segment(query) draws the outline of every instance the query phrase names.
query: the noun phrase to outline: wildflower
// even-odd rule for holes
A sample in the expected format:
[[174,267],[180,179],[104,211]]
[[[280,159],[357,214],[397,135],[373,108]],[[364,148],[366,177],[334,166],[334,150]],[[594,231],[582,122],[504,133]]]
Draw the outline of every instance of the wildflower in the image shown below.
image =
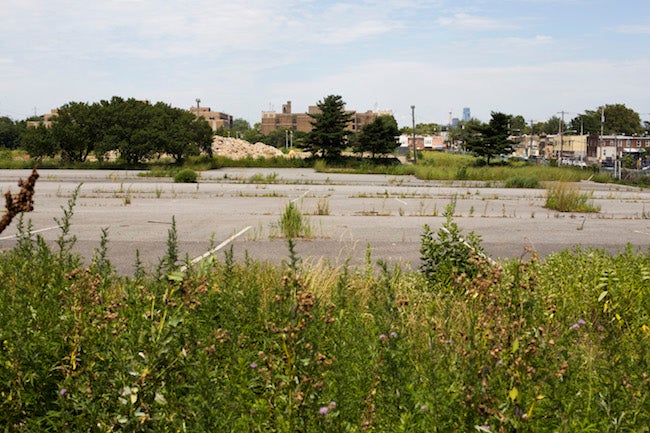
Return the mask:
[[381,334],[379,337],[380,341],[384,341],[387,340],[387,336],[385,334]]
[[334,410],[337,406],[337,403],[335,401],[331,401],[328,405],[328,407],[330,410]]
[[327,406],[322,406],[319,410],[319,414],[324,416],[328,414],[330,410]]
[[68,391],[66,388],[62,388],[59,392],[59,395],[62,396],[66,395]]
[[420,406],[420,411],[423,412],[427,412],[428,410],[428,406],[423,404],[423,405]]
[[253,362],[250,364],[250,368],[252,369],[256,369],[258,365],[256,364],[258,363]]
[[393,331],[389,334],[391,338],[397,338],[398,336],[398,334],[394,331]]
[[576,330],[585,325],[586,323],[586,321],[581,318],[569,328],[572,330]]

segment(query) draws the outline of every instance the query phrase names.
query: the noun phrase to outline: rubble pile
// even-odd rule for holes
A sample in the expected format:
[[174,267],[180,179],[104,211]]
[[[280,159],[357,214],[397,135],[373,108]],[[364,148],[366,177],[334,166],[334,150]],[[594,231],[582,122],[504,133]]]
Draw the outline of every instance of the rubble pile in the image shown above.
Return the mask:
[[283,156],[283,153],[278,149],[260,142],[253,144],[245,140],[227,137],[215,136],[212,147],[213,154],[227,157],[233,159],[241,159],[249,156],[255,159],[259,157],[269,158],[276,156]]

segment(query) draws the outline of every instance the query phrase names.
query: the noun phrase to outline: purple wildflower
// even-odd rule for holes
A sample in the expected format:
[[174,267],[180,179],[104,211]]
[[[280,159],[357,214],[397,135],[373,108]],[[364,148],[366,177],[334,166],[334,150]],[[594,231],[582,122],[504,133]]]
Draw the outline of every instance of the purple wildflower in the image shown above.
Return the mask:
[[384,341],[387,340],[387,336],[385,334],[381,334],[379,337],[380,341]]
[[391,338],[397,338],[398,336],[398,334],[394,331],[393,331],[389,334]]
[[253,362],[250,364],[250,368],[255,369],[258,367],[257,363]]
[[319,410],[319,414],[324,416],[328,414],[330,410],[327,406],[322,406]]
[[423,412],[427,412],[428,410],[428,406],[423,404],[423,405],[420,406],[420,411]]
[[66,395],[68,391],[66,388],[62,388],[59,392],[59,395],[62,396]]
[[581,326],[585,325],[586,323],[586,321],[581,318],[582,319],[579,319],[577,323]]
[[337,406],[337,403],[334,401],[330,401],[329,405],[328,403],[328,407],[330,410],[334,410]]

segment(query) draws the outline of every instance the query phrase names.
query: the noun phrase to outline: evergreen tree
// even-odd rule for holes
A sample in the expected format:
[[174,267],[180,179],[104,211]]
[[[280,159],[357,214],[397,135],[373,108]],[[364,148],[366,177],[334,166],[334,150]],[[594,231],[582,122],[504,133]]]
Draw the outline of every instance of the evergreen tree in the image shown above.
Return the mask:
[[397,123],[393,116],[385,115],[377,117],[374,121],[364,126],[361,131],[358,137],[356,149],[359,152],[370,152],[373,160],[377,154],[385,154],[392,153],[398,145],[396,138],[399,134],[399,131]]
[[328,158],[333,158],[338,157],[345,148],[347,144],[346,138],[349,133],[346,129],[352,118],[353,114],[345,111],[345,105],[341,96],[335,95],[328,95],[323,101],[319,101],[317,105],[319,112],[309,115],[313,119],[312,124],[313,128],[308,138],[306,150],[311,151],[313,155]]
[[510,119],[509,115],[498,112],[491,112],[492,118],[488,124],[477,126],[474,131],[471,131],[467,138],[466,147],[472,152],[479,156],[487,158],[488,166],[491,158],[498,155],[511,153],[513,142],[509,139],[509,135],[508,123]]

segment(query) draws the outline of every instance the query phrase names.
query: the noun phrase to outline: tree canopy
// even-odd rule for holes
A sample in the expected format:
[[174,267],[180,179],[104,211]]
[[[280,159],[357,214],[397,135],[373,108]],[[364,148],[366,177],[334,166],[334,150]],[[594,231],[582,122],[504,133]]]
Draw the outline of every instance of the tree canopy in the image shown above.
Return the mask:
[[161,102],[153,104],[131,98],[126,100],[114,96],[111,100],[103,100],[98,103],[71,102],[59,108],[57,115],[53,119],[52,127],[27,128],[23,138],[23,145],[33,157],[52,156],[59,152],[64,161],[83,162],[92,152],[100,160],[104,159],[109,152],[116,152],[120,158],[129,164],[136,164],[154,156],[164,154],[171,156],[176,162],[181,163],[186,157],[198,154],[202,151],[210,154],[212,142],[212,130],[206,121],[185,110],[173,107]]
[[465,144],[466,148],[477,155],[486,158],[488,165],[492,157],[504,154],[508,154],[512,152],[512,145],[514,144],[510,139],[509,122],[512,116],[499,112],[491,112],[491,119],[488,124],[482,124],[472,125],[467,132],[467,136]]
[[339,156],[347,145],[346,138],[348,132],[346,129],[352,118],[352,113],[345,112],[345,105],[341,96],[335,95],[330,95],[317,103],[319,111],[310,115],[313,128],[306,143],[307,150],[311,151],[313,155],[321,156],[327,158],[334,158]]
[[396,138],[399,134],[399,129],[396,120],[392,115],[383,115],[377,117],[374,121],[364,126],[358,136],[356,142],[356,150],[360,152],[367,152],[371,153],[373,160],[377,154],[387,154],[392,152],[397,148],[398,144]]

